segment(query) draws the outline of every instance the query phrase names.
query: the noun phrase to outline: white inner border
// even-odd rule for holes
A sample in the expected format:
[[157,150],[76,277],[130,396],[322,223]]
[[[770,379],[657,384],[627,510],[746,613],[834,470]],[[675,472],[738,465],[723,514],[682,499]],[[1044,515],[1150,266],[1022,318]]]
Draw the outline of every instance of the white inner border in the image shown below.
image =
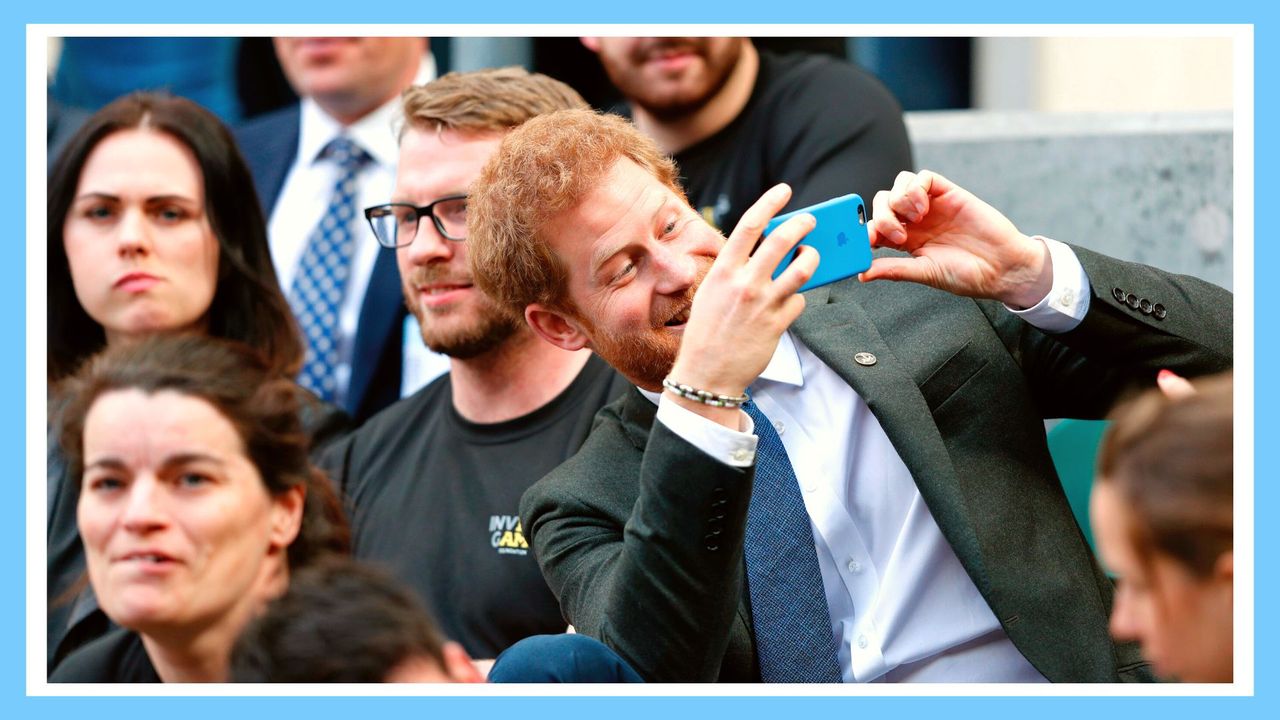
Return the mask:
[[[649,24],[569,25],[294,25],[234,24],[184,25],[32,24],[27,26],[27,355],[26,520],[27,694],[39,696],[274,696],[278,695],[463,696],[1077,696],[1246,696],[1254,693],[1254,366],[1254,201],[1254,31],[1252,25],[836,25],[723,24],[682,26]],[[47,594],[47,549],[41,519],[47,507],[46,468],[47,381],[39,371],[47,366],[47,248],[42,242],[47,233],[47,39],[68,36],[265,36],[333,33],[368,35],[444,37],[513,37],[581,35],[720,35],[775,36],[1172,37],[1228,37],[1233,41],[1234,183],[1233,216],[1235,379],[1235,567],[1234,682],[1230,684],[1077,684],[1073,685],[963,684],[752,685],[746,684],[584,685],[172,685],[48,684],[45,671],[46,635],[42,614]]]

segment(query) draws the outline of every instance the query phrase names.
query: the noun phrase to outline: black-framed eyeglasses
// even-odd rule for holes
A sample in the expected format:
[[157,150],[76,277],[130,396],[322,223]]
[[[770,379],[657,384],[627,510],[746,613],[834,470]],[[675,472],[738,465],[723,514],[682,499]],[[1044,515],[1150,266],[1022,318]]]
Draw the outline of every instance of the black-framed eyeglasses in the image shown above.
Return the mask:
[[410,245],[416,236],[419,223],[422,218],[429,216],[438,232],[447,240],[460,242],[466,240],[466,216],[467,194],[445,196],[423,206],[415,206],[409,203],[391,203],[365,208],[364,213],[380,246],[393,249]]

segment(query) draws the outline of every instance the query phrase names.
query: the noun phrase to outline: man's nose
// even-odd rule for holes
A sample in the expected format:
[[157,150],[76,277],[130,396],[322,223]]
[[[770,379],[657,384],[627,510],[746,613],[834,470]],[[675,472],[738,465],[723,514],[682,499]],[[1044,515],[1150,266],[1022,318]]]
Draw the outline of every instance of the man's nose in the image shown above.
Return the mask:
[[657,277],[654,290],[663,294],[678,294],[692,286],[698,277],[697,259],[684,249],[667,245],[659,245],[652,253],[654,267]]
[[448,240],[441,235],[430,217],[423,217],[419,218],[416,232],[411,243],[400,251],[406,252],[411,265],[426,265],[432,262],[450,259],[454,254],[456,242]]

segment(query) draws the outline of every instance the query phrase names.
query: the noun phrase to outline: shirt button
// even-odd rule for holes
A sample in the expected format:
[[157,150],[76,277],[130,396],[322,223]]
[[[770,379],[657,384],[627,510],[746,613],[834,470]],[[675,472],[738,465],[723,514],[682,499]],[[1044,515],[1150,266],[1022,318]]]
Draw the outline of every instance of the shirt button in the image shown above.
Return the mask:
[[847,565],[848,570],[853,573],[860,573],[861,569],[861,565],[855,560],[850,559]]
[[860,649],[864,649],[868,646],[868,641],[865,635],[859,635],[857,639],[857,644]]
[[780,435],[785,432],[785,424],[781,421],[774,421],[773,425],[776,431]]
[[1075,299],[1074,291],[1071,289],[1066,289],[1062,291],[1059,300],[1060,306],[1064,308],[1070,308]]
[[744,463],[752,462],[754,455],[751,450],[744,448],[740,448],[732,451],[731,456],[735,462]]

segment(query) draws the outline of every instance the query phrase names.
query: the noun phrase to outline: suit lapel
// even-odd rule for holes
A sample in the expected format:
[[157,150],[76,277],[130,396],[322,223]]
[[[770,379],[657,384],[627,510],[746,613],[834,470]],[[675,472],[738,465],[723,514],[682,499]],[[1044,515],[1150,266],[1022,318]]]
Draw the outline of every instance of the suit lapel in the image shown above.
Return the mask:
[[[348,412],[353,415],[359,414],[375,374],[380,369],[380,361],[387,352],[402,354],[400,345],[404,340],[402,330],[407,313],[394,250],[379,248],[359,315],[346,402]],[[402,361],[394,366],[399,371],[396,378],[379,378],[380,382],[394,382],[394,396],[398,397],[403,374]],[[372,237],[360,239],[373,243]]]
[[[960,492],[951,458],[920,389],[882,337],[871,315],[878,303],[893,302],[897,290],[886,282],[865,286],[854,280],[823,287],[806,293],[806,310],[791,328],[796,336],[855,390],[865,400],[909,470],[938,525],[979,589],[985,594],[989,584],[966,502]],[[861,365],[854,360],[855,353],[870,352],[876,358],[874,365]]]

